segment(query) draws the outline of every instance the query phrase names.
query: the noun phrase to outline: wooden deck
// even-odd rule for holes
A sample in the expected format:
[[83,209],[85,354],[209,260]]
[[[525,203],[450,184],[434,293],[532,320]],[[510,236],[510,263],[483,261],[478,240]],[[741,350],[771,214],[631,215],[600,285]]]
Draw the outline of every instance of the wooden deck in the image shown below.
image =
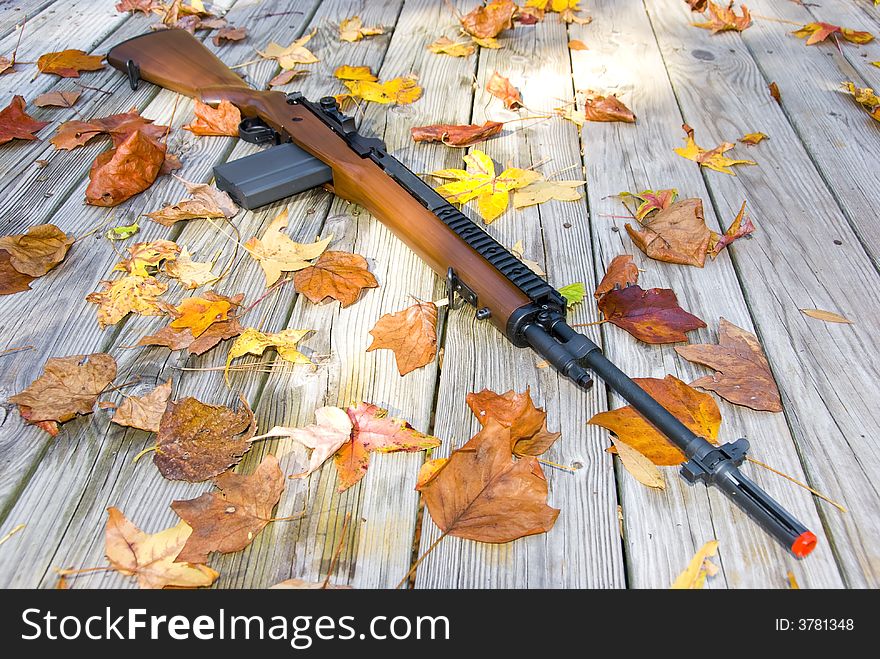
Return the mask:
[[[165,321],[135,315],[101,332],[86,298],[119,258],[99,232],[75,244],[65,261],[25,293],[0,298],[0,350],[30,344],[36,349],[0,356],[0,537],[24,523],[25,527],[0,546],[0,587],[53,587],[56,568],[103,565],[105,509],[114,505],[149,533],[175,523],[170,501],[199,495],[211,486],[164,480],[148,460],[131,459],[153,441],[149,433],[110,425],[107,410],[68,422],[56,439],[23,422],[8,398],[38,377],[48,357],[104,351],[118,359],[121,382],[140,375],[144,384],[125,391],[137,394],[172,376],[176,395],[231,405],[243,393],[262,427],[309,424],[315,408],[363,399],[380,405],[445,440],[437,456],[466,442],[478,426],[464,403],[468,391],[530,388],[548,412],[550,428],[564,433],[547,458],[576,470],[547,469],[551,504],[563,511],[551,532],[499,546],[446,538],[416,571],[416,588],[547,587],[666,588],[705,541],[718,538],[721,571],[707,583],[710,588],[785,588],[790,570],[802,587],[880,587],[880,399],[878,234],[880,126],[837,89],[843,79],[880,89],[880,45],[808,46],[788,34],[797,25],[819,20],[880,34],[880,13],[869,0],[817,0],[818,6],[768,0],[749,0],[756,22],[743,33],[712,34],[690,26],[691,14],[682,0],[584,0],[592,24],[566,26],[555,17],[503,34],[503,47],[460,59],[432,54],[424,46],[456,31],[456,21],[442,0],[223,0],[231,23],[249,27],[246,41],[212,48],[230,66],[254,59],[254,48],[318,29],[308,47],[320,58],[298,87],[311,98],[340,90],[331,73],[340,64],[369,65],[382,78],[416,74],[425,94],[410,107],[368,106],[362,124],[416,173],[460,165],[462,150],[411,142],[410,126],[437,122],[464,123],[515,118],[483,90],[494,69],[512,78],[532,112],[552,111],[579,89],[614,91],[639,115],[637,124],[588,124],[581,132],[563,120],[516,124],[482,147],[498,162],[585,174],[588,195],[579,203],[553,202],[506,214],[488,230],[506,246],[524,240],[526,257],[540,262],[553,286],[582,280],[590,291],[616,254],[632,253],[643,272],[642,285],[673,288],[684,307],[707,321],[709,328],[690,334],[694,343],[715,342],[719,316],[757,332],[783,394],[784,414],[756,412],[721,401],[723,438],[749,437],[756,458],[816,488],[848,509],[846,514],[769,472],[748,465],[747,472],[818,534],[820,547],[803,562],[791,558],[717,492],[685,485],[669,470],[666,491],[651,490],[637,483],[606,454],[607,431],[584,424],[594,413],[622,404],[601,385],[584,394],[505,340],[466,307],[441,316],[442,360],[401,378],[389,351],[365,352],[375,319],[419,299],[441,297],[443,284],[370,214],[317,189],[233,219],[243,238],[258,234],[286,206],[295,241],[333,234],[332,247],[366,255],[380,284],[347,309],[298,298],[289,286],[266,300],[250,323],[272,332],[288,327],[316,329],[306,345],[321,357],[317,368],[275,363],[271,373],[235,373],[229,390],[218,371],[181,371],[181,367],[222,367],[224,348],[190,360],[162,348],[127,348]],[[413,487],[423,453],[376,455],[365,480],[340,496],[330,465],[306,481],[289,481],[276,515],[308,511],[303,521],[270,524],[244,552],[211,557],[222,588],[265,587],[289,577],[323,579],[349,512],[344,549],[332,579],[360,588],[394,586],[439,532],[427,514],[419,525],[419,498]],[[0,235],[48,221],[79,237],[112,215],[119,225],[181,198],[182,187],[169,177],[111,211],[83,204],[89,165],[104,143],[61,153],[47,141],[55,125],[74,116],[59,109],[35,109],[34,118],[53,122],[36,142],[15,141],[0,148]],[[700,270],[645,259],[623,231],[622,207],[611,194],[667,186],[704,200],[708,226],[723,231],[745,200],[759,230]],[[32,62],[45,51],[74,47],[102,54],[117,42],[145,31],[154,18],[116,13],[113,0],[7,0],[0,3],[0,55],[12,52],[16,23],[29,16],[19,59]],[[86,118],[138,107],[145,116],[173,126],[170,150],[183,155],[185,179],[208,182],[213,165],[257,150],[232,138],[199,138],[178,129],[191,119],[191,102],[146,83],[133,93],[123,76],[109,67],[82,80],[113,94],[85,93],[76,108]],[[587,331],[629,375],[694,379],[708,372],[678,357],[672,346],[646,346],[615,327],[599,325]],[[737,149],[759,163],[730,176],[702,169],[675,154],[685,121],[696,129],[699,144],[712,145],[758,130],[771,137],[757,147]],[[137,240],[171,239],[200,255],[233,253],[234,246],[208,222],[194,221],[167,228],[145,220]],[[72,81],[20,72],[0,77],[0,107],[20,93],[30,101],[41,92],[74,88]],[[257,299],[265,285],[257,263],[241,251],[218,290]],[[337,23],[358,13],[367,25],[385,25],[387,34],[351,44],[338,42]],[[135,582],[112,572],[80,576],[74,587],[131,588]],[[850,326],[804,318],[798,308],[830,309],[854,321]],[[248,82],[261,89],[277,71],[272,61],[247,66]],[[295,474],[307,455],[303,449],[284,444],[282,468]],[[598,320],[596,307],[589,301],[573,309],[574,323]],[[259,443],[243,462],[247,471],[278,444]],[[766,91],[771,80],[782,90],[780,105]],[[581,39],[590,50],[569,52],[570,39]],[[476,0],[453,0],[460,11],[473,9]]]

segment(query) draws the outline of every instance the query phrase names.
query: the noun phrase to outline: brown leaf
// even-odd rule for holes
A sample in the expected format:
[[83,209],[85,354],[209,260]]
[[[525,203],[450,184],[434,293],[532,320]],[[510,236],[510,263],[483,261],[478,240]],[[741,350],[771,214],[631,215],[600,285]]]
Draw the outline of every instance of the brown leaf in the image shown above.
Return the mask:
[[525,536],[550,531],[560,511],[547,505],[547,483],[537,459],[531,456],[512,461],[510,430],[491,419],[484,428],[461,448],[453,452],[448,461],[433,477],[421,486],[421,493],[433,520],[443,533],[482,542],[501,543],[511,541]]
[[[150,345],[160,345],[175,350],[186,349],[189,354],[199,355],[214,347],[221,341],[238,336],[243,330],[234,314],[230,313],[226,320],[213,323],[196,339],[189,328],[175,329],[169,325],[155,334],[142,337],[137,345],[145,346]],[[208,290],[203,297],[210,300],[224,300],[230,303],[232,310],[240,305],[244,297],[242,293],[229,298]]]
[[14,62],[5,56],[0,56],[0,75],[5,73],[14,71]]
[[504,122],[487,121],[482,126],[474,124],[466,125],[437,124],[411,127],[411,136],[415,142],[441,142],[447,145],[462,147],[484,141],[500,133]]
[[686,332],[707,326],[702,320],[682,309],[678,304],[677,298],[672,290],[655,288],[645,290],[635,285],[621,289],[609,291],[599,299],[598,304],[607,321],[625,330],[639,340],[652,344],[663,344],[687,340]]
[[121,13],[128,12],[141,12],[148,15],[152,14],[154,10],[163,8],[163,4],[158,0],[120,0],[115,6],[116,11]]
[[546,412],[541,408],[536,408],[531,399],[529,387],[521,394],[511,390],[501,394],[485,389],[478,393],[468,393],[466,399],[468,405],[482,426],[486,426],[491,418],[510,430],[511,450],[517,456],[527,455],[538,456],[548,450],[561,434],[548,432],[546,425]]
[[355,302],[363,289],[379,287],[374,275],[369,272],[366,259],[359,255],[338,251],[328,251],[323,253],[313,265],[294,273],[294,283],[296,291],[303,294],[314,303],[318,303],[328,297],[338,300],[343,308]]
[[84,51],[72,49],[62,51],[47,53],[39,57],[37,64],[39,70],[44,73],[52,73],[64,78],[79,77],[80,71],[94,71],[104,68],[103,56],[90,56]]
[[61,91],[59,92],[51,92],[42,94],[34,100],[35,105],[42,107],[52,106],[57,107],[71,107],[76,103],[82,92],[72,91]]
[[626,254],[616,256],[611,262],[605,274],[594,292],[594,296],[597,300],[607,293],[614,290],[624,288],[638,283],[639,271],[633,260],[633,256]]
[[71,150],[79,146],[84,145],[92,139],[103,134],[109,134],[113,141],[113,146],[118,147],[133,133],[139,130],[153,140],[157,141],[165,135],[169,127],[156,124],[152,120],[141,117],[136,108],[132,108],[129,112],[93,119],[89,121],[71,120],[60,125],[50,141],[58,150]]
[[771,96],[777,103],[781,104],[781,97],[778,86],[776,82],[772,82],[768,85],[768,89]]
[[690,386],[713,391],[730,402],[757,410],[776,412],[782,412],[780,395],[768,362],[756,336],[731,323],[722,317],[719,321],[719,344],[694,344],[675,348],[676,352],[686,360],[707,366],[718,372],[693,381]]
[[636,117],[628,108],[613,95],[606,96],[587,91],[585,98],[584,113],[586,120],[597,122],[618,122],[635,123]]
[[0,250],[5,250],[9,255],[9,263],[19,272],[35,278],[46,274],[64,259],[71,245],[75,242],[75,238],[68,236],[56,226],[51,224],[43,224],[30,227],[26,234],[13,235],[0,237]]
[[681,200],[643,220],[639,230],[634,229],[627,223],[626,230],[637,247],[651,258],[664,262],[703,267],[707,251],[713,234],[705,224],[702,201],[695,198]]
[[137,130],[133,133],[117,148],[102,153],[97,156],[89,172],[90,182],[86,190],[86,202],[92,205],[109,207],[117,205],[150,187],[159,174],[165,159],[165,147]]
[[[652,378],[634,378],[634,382],[649,394],[693,432],[711,442],[716,444],[721,421],[721,415],[717,405],[711,395],[699,392],[673,376],[667,375],[664,379]],[[620,440],[651,460],[655,465],[666,466],[678,465],[685,461],[685,455],[630,405],[611,411],[602,412],[593,416],[587,423],[606,428],[615,434]]]
[[370,333],[374,337],[371,345],[367,348],[367,352],[379,349],[389,349],[394,352],[399,372],[401,376],[433,361],[437,345],[436,325],[437,319],[437,308],[433,302],[417,303],[405,309],[392,314],[386,314],[379,318]]
[[799,309],[804,315],[827,322],[846,324],[852,324],[854,322],[836,313],[824,310],[814,309]]
[[161,420],[157,436],[154,463],[165,478],[193,482],[200,482],[224,472],[238,463],[251,446],[250,440],[255,435],[256,425],[253,414],[245,399],[240,397],[242,407],[236,411],[221,405],[207,405],[190,396],[180,401],[170,401]]
[[109,507],[106,531],[105,552],[112,568],[127,576],[137,576],[140,588],[157,589],[166,587],[187,588],[210,586],[220,574],[205,565],[174,562],[192,532],[191,528],[182,521],[175,526],[154,534],[146,534],[125,518],[121,511],[114,507]]
[[512,28],[512,17],[519,7],[511,0],[493,0],[488,4],[477,8],[460,18],[461,25],[466,32],[477,38],[489,38],[496,37],[502,30]]
[[30,423],[41,421],[54,421],[63,423],[77,416],[91,413],[99,395],[116,378],[117,368],[115,359],[106,353],[95,353],[90,355],[76,355],[65,357],[48,359],[42,374],[23,391],[9,398],[10,402],[17,404],[22,415]]
[[26,103],[22,96],[16,95],[7,107],[0,111],[0,144],[4,144],[14,139],[31,140],[38,140],[34,133],[50,123],[35,120],[25,112]]
[[99,305],[97,316],[99,325],[103,330],[106,326],[115,324],[129,313],[151,316],[156,315],[163,315],[164,311],[157,297],[167,290],[167,284],[160,282],[153,277],[147,277],[133,275],[117,280],[100,282],[103,287],[102,291],[89,294],[85,299],[89,302]]
[[224,42],[240,41],[246,38],[247,34],[247,28],[243,27],[237,27],[227,26],[220,29],[212,38],[214,45],[219,47]]
[[180,250],[177,244],[168,240],[156,240],[147,242],[138,242],[127,248],[129,256],[116,264],[114,270],[127,272],[133,275],[144,277],[154,274],[162,263],[175,260]]
[[163,226],[170,226],[179,221],[200,218],[232,218],[238,213],[239,208],[226,192],[222,191],[211,185],[190,182],[175,176],[187,189],[191,197],[153,212],[146,215]]
[[275,455],[267,455],[251,475],[242,475],[231,472],[223,473],[214,480],[219,492],[208,492],[193,500],[175,500],[170,506],[193,530],[176,560],[180,562],[205,563],[210,552],[230,553],[244,549],[271,520],[273,509],[278,502],[283,491],[285,479]]
[[685,0],[690,7],[691,11],[696,12],[703,13],[706,9],[708,0]]
[[182,127],[200,136],[230,136],[239,137],[238,127],[242,119],[239,109],[227,100],[220,101],[216,109],[196,99],[194,108],[195,120],[190,124]]
[[734,1],[731,0],[729,6],[725,7],[714,3],[708,0],[708,8],[710,15],[710,20],[700,23],[692,23],[692,25],[705,29],[710,29],[713,34],[730,30],[741,32],[751,25],[751,19],[748,8],[743,4],[741,8],[743,13],[738,16],[733,8]]
[[304,70],[299,70],[292,69],[288,70],[283,70],[277,75],[271,79],[268,83],[270,87],[281,86],[287,84],[296,77],[308,73]]
[[158,432],[161,419],[163,415],[172,392],[172,380],[168,379],[164,384],[159,385],[143,396],[127,396],[120,406],[116,410],[110,421],[119,425],[137,428],[150,432]]
[[0,250],[0,295],[8,295],[30,290],[30,283],[36,278],[21,273],[14,268],[11,262],[11,255],[6,250]]
[[722,250],[738,239],[755,232],[755,227],[750,217],[745,214],[745,208],[746,202],[744,201],[738,214],[734,220],[722,236],[713,233],[713,238],[716,239],[713,246],[711,247],[710,254],[714,260]]
[[511,84],[509,79],[501,75],[495,70],[486,85],[486,91],[503,101],[506,108],[510,110],[518,109],[524,105],[520,92]]

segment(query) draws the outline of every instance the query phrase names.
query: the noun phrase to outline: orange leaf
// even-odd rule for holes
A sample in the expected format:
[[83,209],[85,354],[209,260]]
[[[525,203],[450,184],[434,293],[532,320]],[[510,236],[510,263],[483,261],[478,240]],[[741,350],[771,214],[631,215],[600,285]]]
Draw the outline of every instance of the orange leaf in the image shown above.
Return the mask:
[[742,15],[738,16],[733,8],[733,0],[730,3],[727,7],[720,6],[709,0],[708,7],[710,14],[710,20],[702,23],[691,23],[695,26],[706,29],[710,29],[714,34],[724,31],[731,30],[741,32],[751,25],[751,19],[748,8],[742,4]]
[[197,135],[204,136],[231,136],[238,137],[238,127],[241,121],[241,113],[233,104],[225,100],[220,101],[216,109],[196,99],[194,107],[195,120],[190,124],[182,127]]
[[80,92],[60,91],[62,92],[51,92],[42,94],[35,99],[34,103],[39,107],[45,107],[49,106],[58,107],[72,107],[77,101],[81,94]]
[[806,45],[814,45],[822,42],[832,35],[838,34],[847,41],[858,44],[866,44],[873,40],[873,35],[865,31],[859,31],[832,24],[821,22],[813,22],[805,25],[791,33],[800,38],[808,37]]
[[[177,329],[167,326],[155,334],[142,337],[137,345],[141,346],[150,345],[158,345],[167,347],[172,350],[186,350],[190,354],[200,355],[217,345],[221,341],[236,337],[241,334],[242,328],[235,315],[229,314],[226,320],[214,322],[196,339],[189,328]],[[238,294],[232,297],[226,297],[208,290],[203,297],[209,300],[224,300],[229,303],[231,308],[237,308],[244,298],[243,294]]]
[[132,108],[129,112],[101,118],[96,118],[89,121],[71,120],[60,125],[50,141],[58,150],[70,150],[85,144],[95,137],[102,134],[109,134],[113,141],[113,146],[117,147],[129,137],[134,131],[139,130],[153,140],[159,140],[165,135],[168,127],[154,124],[152,120],[141,117],[136,108]]
[[605,96],[588,92],[585,99],[584,115],[588,121],[601,122],[618,122],[635,123],[636,119],[635,115],[622,103],[613,95]]
[[588,46],[581,41],[582,40],[575,40],[577,39],[569,41],[568,46],[570,50],[578,51],[589,50]]
[[84,51],[72,49],[49,53],[40,56],[37,62],[38,69],[44,73],[52,73],[64,78],[79,77],[80,71],[92,71],[104,68],[103,56],[90,56]]
[[486,90],[492,95],[502,100],[506,108],[510,110],[518,109],[523,106],[523,101],[519,91],[510,83],[509,79],[501,75],[495,70],[486,85]]
[[512,27],[512,18],[517,9],[517,5],[511,0],[494,0],[487,5],[478,7],[462,17],[460,21],[464,30],[473,36],[479,38],[494,38],[502,31]]
[[369,272],[366,259],[359,255],[338,251],[328,251],[323,253],[313,265],[294,273],[294,288],[314,303],[318,303],[328,297],[338,300],[343,307],[354,303],[363,289],[379,287],[373,274]]
[[504,122],[487,121],[482,126],[474,124],[466,125],[437,124],[411,127],[411,136],[415,142],[429,142],[436,141],[452,146],[468,146],[488,139],[500,133]]
[[673,290],[656,288],[645,290],[635,284],[622,289],[610,291],[602,296],[598,302],[599,309],[603,312],[607,321],[625,330],[641,341],[652,344],[664,344],[687,340],[686,332],[707,326],[702,320],[680,308]]
[[437,319],[437,308],[433,302],[417,303],[402,311],[383,315],[376,323],[370,333],[373,337],[371,345],[367,348],[367,352],[379,349],[389,349],[394,352],[399,372],[401,376],[433,361],[437,345],[436,325]]
[[98,155],[93,163],[89,173],[90,182],[86,190],[86,202],[98,206],[115,206],[146,189],[155,181],[165,161],[165,147],[137,130],[128,137],[118,148],[107,151]]
[[14,139],[31,140],[38,140],[34,133],[50,123],[35,120],[25,112],[26,103],[22,96],[16,95],[7,107],[0,111],[0,144],[4,144]]
[[176,310],[179,316],[168,325],[174,329],[188,328],[194,338],[201,336],[213,323],[227,321],[227,315],[232,305],[228,300],[220,299],[211,299],[195,297],[191,297],[183,300]]
[[638,282],[639,272],[637,267],[633,261],[633,256],[626,254],[615,256],[609,265],[604,276],[597,287],[594,296],[597,300],[610,291],[628,287]]
[[755,232],[755,227],[750,217],[745,214],[745,208],[746,202],[744,201],[738,214],[734,220],[722,236],[718,237],[715,233],[712,237],[717,238],[709,253],[714,260],[722,250],[738,239]]
[[530,390],[527,386],[525,393],[519,394],[512,389],[500,395],[486,388],[478,393],[467,393],[466,402],[483,427],[492,419],[510,429],[511,449],[515,455],[540,455],[549,449],[556,440],[560,437],[560,433],[551,433],[546,428],[546,412],[541,408],[536,408],[531,399]]

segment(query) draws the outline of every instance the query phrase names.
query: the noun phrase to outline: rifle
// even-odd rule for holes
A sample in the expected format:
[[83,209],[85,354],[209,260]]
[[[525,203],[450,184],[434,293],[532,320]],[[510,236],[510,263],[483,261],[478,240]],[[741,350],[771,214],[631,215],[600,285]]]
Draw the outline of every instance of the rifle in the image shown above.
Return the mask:
[[456,294],[476,309],[476,319],[491,321],[516,347],[529,347],[575,384],[587,390],[593,383],[592,370],[688,457],[679,474],[690,484],[701,482],[715,486],[796,557],[805,557],[815,548],[817,537],[739,470],[750,444],[744,438],[717,447],[690,430],[604,356],[598,345],[566,324],[566,302],[562,296],[494,239],[387,152],[382,140],[358,134],[353,118],[342,114],[332,95],[313,104],[299,93],[254,90],[186,30],[166,30],[134,37],[113,47],[106,57],[112,66],[127,73],[133,90],[141,79],[212,105],[226,100],[241,110],[240,137],[250,142],[275,144],[271,149],[214,168],[217,184],[249,210],[323,183],[340,197],[367,209],[441,276],[446,277],[450,307]]

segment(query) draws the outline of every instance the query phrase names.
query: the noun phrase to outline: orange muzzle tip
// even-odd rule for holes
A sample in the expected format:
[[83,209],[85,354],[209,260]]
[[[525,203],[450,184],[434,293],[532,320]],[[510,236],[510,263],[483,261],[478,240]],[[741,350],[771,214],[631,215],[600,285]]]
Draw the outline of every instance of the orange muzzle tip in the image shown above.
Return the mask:
[[816,536],[811,531],[806,531],[797,537],[791,546],[791,550],[794,555],[799,558],[803,558],[810,554],[815,549],[817,542]]

